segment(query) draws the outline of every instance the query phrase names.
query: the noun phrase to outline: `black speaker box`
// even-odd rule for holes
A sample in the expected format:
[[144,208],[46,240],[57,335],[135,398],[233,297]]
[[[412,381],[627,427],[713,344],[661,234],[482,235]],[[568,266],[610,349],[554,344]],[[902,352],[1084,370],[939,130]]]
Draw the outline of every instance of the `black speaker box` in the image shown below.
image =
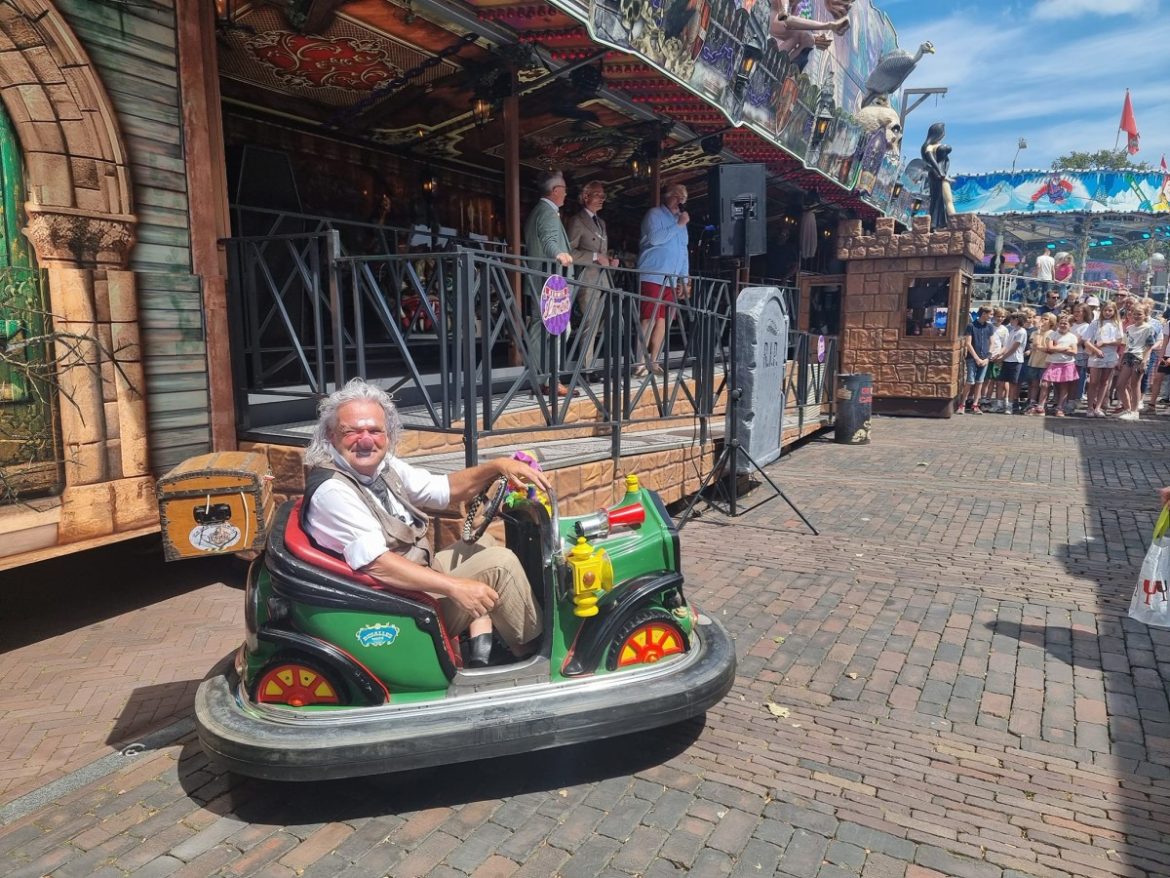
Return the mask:
[[712,218],[717,220],[719,235],[719,255],[727,257],[749,257],[766,253],[766,200],[765,165],[757,164],[719,164],[709,169],[709,201]]

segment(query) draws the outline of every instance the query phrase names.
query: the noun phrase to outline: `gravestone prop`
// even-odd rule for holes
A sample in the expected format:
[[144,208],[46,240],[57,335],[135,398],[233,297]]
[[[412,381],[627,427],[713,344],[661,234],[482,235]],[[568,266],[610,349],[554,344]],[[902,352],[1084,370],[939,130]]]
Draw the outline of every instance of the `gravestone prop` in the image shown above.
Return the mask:
[[784,402],[784,371],[788,348],[788,333],[789,321],[781,291],[775,287],[746,287],[738,295],[736,319],[737,347],[735,361],[736,386],[742,393],[738,411],[738,423],[731,426],[750,459],[737,459],[737,472],[744,473],[751,469],[753,460],[761,467],[774,461],[780,456]]

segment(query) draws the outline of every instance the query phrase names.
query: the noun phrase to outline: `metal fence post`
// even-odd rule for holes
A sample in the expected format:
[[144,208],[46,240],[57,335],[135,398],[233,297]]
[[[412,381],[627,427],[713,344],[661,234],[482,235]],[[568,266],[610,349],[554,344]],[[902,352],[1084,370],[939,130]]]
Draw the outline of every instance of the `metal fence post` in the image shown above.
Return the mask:
[[[478,463],[478,411],[475,403],[476,385],[474,369],[474,348],[475,344],[474,321],[474,309],[471,304],[472,253],[461,248],[455,255],[456,276],[455,287],[457,298],[457,342],[461,350],[464,403],[464,426],[465,464],[468,468]],[[484,393],[490,393],[490,388],[484,387]]]
[[[333,376],[335,389],[340,389],[345,383],[344,319],[341,298],[338,260],[341,255],[341,247],[339,229],[330,229],[325,236],[326,248],[326,268],[328,275],[329,307],[331,318],[332,340],[334,360],[333,367]],[[355,315],[361,311],[355,307]],[[324,393],[325,388],[321,387],[320,392]]]

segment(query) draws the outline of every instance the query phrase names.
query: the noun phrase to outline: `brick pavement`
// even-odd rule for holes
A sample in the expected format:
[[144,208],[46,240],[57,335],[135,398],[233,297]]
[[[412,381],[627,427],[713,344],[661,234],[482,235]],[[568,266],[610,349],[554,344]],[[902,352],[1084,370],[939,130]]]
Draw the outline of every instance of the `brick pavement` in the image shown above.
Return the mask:
[[1170,845],[1164,831],[1170,812],[1169,632],[1143,628],[1123,615],[1170,457],[1161,421],[1132,424],[989,416],[942,422],[878,419],[871,447],[810,444],[770,470],[823,534],[809,537],[782,501],[762,506],[733,523],[707,513],[683,532],[689,591],[735,634],[741,669],[732,693],[700,722],[600,744],[397,776],[293,787],[235,779],[210,769],[191,738],[141,755],[124,768],[0,829],[0,856],[14,875],[596,876],[741,875],[896,878],[1048,878],[1170,875]]
[[188,715],[196,688],[214,655],[222,656],[239,644],[242,621],[242,592],[216,580],[238,580],[240,571],[234,561],[216,558],[165,566],[156,536],[0,573],[0,600],[5,601],[0,636],[0,805],[136,741],[140,735]]

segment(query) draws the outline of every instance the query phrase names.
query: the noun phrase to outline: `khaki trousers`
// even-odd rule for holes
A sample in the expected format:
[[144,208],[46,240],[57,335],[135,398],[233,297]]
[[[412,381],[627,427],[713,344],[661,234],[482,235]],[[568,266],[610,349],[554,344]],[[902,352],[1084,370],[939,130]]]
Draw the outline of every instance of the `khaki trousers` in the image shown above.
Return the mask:
[[[451,547],[435,554],[432,566],[443,573],[480,582],[489,586],[498,594],[499,600],[494,610],[489,614],[495,630],[506,644],[514,650],[538,637],[542,629],[541,618],[536,608],[531,586],[517,556],[510,550],[498,544],[491,535],[486,534],[476,543],[457,542]],[[465,630],[475,617],[450,599],[441,601],[444,623],[449,633],[455,635]]]

